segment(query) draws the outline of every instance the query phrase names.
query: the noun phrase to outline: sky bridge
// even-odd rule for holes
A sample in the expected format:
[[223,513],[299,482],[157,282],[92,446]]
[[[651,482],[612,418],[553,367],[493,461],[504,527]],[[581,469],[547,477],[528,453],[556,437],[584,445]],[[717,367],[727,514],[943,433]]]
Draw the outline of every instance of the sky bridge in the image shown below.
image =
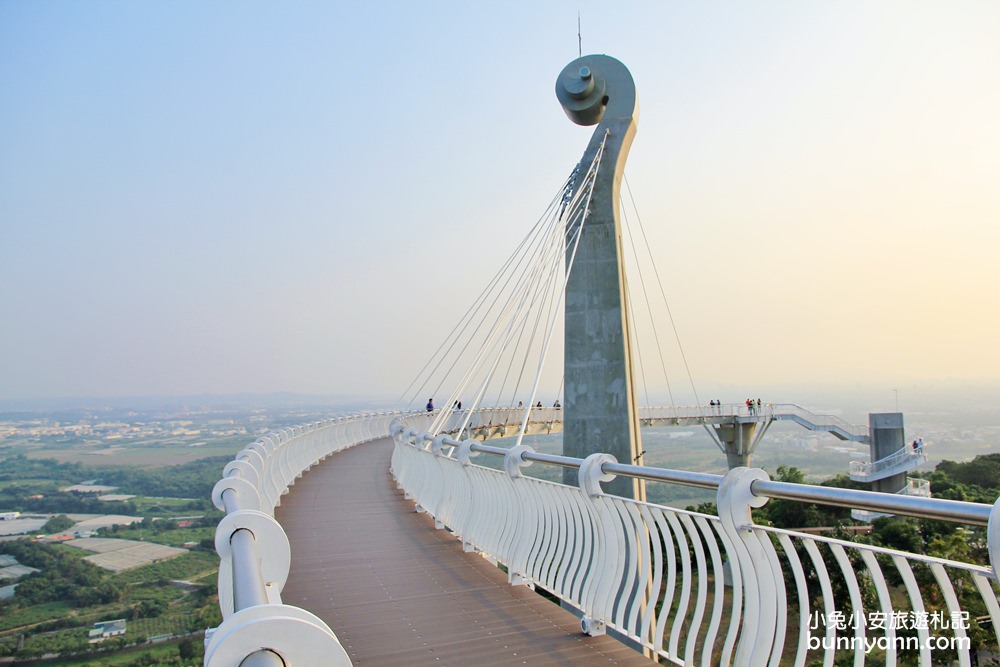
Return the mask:
[[[868,444],[870,439],[868,426],[853,424],[837,416],[817,414],[803,407],[793,404],[765,404],[759,411],[740,404],[721,404],[716,406],[639,407],[639,416],[642,426],[647,427],[740,424],[769,424],[775,421],[791,421],[809,430],[829,433],[841,440]],[[528,422],[527,433],[556,432],[561,430],[562,408],[546,407],[525,409],[508,408],[479,410],[476,417],[467,427],[470,434],[477,438],[484,439],[514,435],[519,431],[525,414]]]
[[[557,77],[556,95],[572,122],[597,126],[580,161],[537,226],[405,392],[411,398],[445,394],[444,407],[363,414],[283,429],[253,441],[226,466],[211,495],[224,516],[216,532],[222,624],[206,634],[206,667],[298,667],[302,665],[542,665],[651,664],[759,666],[843,661],[867,665],[874,641],[881,663],[930,666],[941,649],[961,667],[1000,654],[1000,614],[996,569],[1000,559],[1000,506],[933,498],[905,475],[922,457],[906,448],[902,413],[872,413],[865,427],[789,404],[702,405],[684,359],[697,407],[642,407],[638,387],[649,379],[638,357],[650,349],[639,344],[623,254],[619,203],[624,161],[635,133],[638,105],[630,72],[608,56],[581,56]],[[758,523],[753,511],[773,501],[849,508],[855,516],[898,515],[950,522],[983,535],[986,556],[914,553]],[[785,421],[870,446],[871,460],[851,472],[871,479],[872,492],[772,481],[765,471],[750,467],[752,453],[775,421]],[[728,459],[726,475],[645,466],[642,427],[701,425]],[[646,503],[645,485],[650,482],[694,487],[716,493],[716,515]],[[562,454],[536,453],[523,436],[562,430]],[[523,474],[533,464],[562,470],[561,484]],[[562,364],[554,373],[547,362],[562,338]],[[538,396],[555,394],[561,407],[543,407]],[[514,438],[509,448],[487,442],[498,437]],[[502,466],[478,465],[486,456],[502,460]],[[910,627],[885,620],[913,618]]]
[[[855,665],[867,664],[863,637],[886,647],[884,663],[932,665],[932,627],[910,627],[922,644],[896,645],[903,627],[810,627],[810,615],[857,610],[864,614],[933,614],[975,623],[935,630],[955,645],[958,665],[1000,651],[996,567],[999,557],[997,506],[921,497],[772,482],[763,471],[739,467],[724,476],[630,465],[598,453],[583,460],[428,433],[435,415],[419,412],[358,415],[285,429],[251,443],[227,467],[212,496],[227,513],[215,540],[222,559],[218,591],[225,621],[207,637],[206,665],[517,664],[650,664],[652,659],[675,664],[766,665],[774,657],[795,665],[853,654]],[[793,502],[826,504],[871,513],[922,517],[985,530],[989,562],[961,562],[755,524],[751,510],[775,498]],[[717,490],[719,516],[702,515],[608,495],[601,488],[615,475]],[[576,473],[575,488],[522,475],[527,465],[555,465]],[[476,456],[503,456],[503,471],[476,465]]]
[[[704,406],[638,407],[639,427],[702,426],[722,452],[726,453],[731,467],[747,464],[772,424],[779,421],[791,421],[809,430],[829,433],[840,440],[871,444],[869,426],[853,424],[835,415],[821,415],[794,404],[762,404],[760,408],[743,404],[723,404]],[[454,435],[458,433],[481,440],[562,432],[564,411],[557,407],[530,407],[481,409],[471,411],[445,410],[446,418],[438,420],[442,431]],[[924,462],[925,458],[919,461],[907,460],[899,472],[905,472]],[[858,461],[856,465],[873,465]],[[638,455],[632,461],[642,461]]]

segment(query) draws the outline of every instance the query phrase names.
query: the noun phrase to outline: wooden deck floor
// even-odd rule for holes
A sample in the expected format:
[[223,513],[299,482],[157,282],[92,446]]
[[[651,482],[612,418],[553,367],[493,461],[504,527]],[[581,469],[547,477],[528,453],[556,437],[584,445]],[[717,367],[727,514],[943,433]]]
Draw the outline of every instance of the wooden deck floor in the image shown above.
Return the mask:
[[334,630],[356,667],[532,665],[633,665],[645,667],[655,663],[610,637],[587,637],[580,632],[578,618],[524,587],[509,587],[505,575],[481,557],[463,552],[459,541],[445,531],[436,530],[427,515],[417,514],[396,488],[388,469],[393,444],[387,439],[340,452],[304,475],[292,488],[275,514],[291,540],[292,554],[291,572],[281,598],[318,615]]

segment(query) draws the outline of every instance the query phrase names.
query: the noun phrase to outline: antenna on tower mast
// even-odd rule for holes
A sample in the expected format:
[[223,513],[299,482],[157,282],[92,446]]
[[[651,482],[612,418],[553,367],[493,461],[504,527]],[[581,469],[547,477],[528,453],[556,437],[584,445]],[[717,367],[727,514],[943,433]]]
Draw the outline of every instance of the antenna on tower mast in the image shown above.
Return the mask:
[[581,23],[580,12],[578,9],[578,57],[582,57],[582,44]]

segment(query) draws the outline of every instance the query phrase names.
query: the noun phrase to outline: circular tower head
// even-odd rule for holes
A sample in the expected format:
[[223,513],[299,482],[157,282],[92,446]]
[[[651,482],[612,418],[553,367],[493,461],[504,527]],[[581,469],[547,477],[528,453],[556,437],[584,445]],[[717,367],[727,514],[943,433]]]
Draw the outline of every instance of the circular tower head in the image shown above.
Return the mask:
[[588,55],[574,60],[563,69],[556,81],[556,95],[567,115],[574,123],[585,126],[598,124],[606,115],[611,118],[631,118],[637,111],[635,86],[630,71],[619,61],[607,55]]

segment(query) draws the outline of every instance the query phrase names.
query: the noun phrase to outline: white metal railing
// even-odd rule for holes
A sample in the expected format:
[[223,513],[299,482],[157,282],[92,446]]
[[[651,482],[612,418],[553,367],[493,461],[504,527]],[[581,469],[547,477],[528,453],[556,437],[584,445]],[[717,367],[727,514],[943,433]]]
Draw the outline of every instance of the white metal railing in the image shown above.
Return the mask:
[[[868,426],[853,424],[837,416],[817,414],[795,404],[768,404],[760,405],[730,404],[691,406],[643,406],[639,408],[639,418],[644,426],[725,423],[733,419],[762,421],[781,420],[793,421],[810,430],[828,432],[843,440],[866,442],[870,436]],[[562,407],[532,406],[481,408],[474,410],[456,410],[448,409],[436,411],[435,415],[446,415],[448,427],[431,428],[432,418],[427,425],[427,431],[448,432],[467,422],[467,435],[481,439],[507,436],[516,431],[526,414],[530,426],[537,432],[541,429],[561,430],[563,417]]]
[[212,494],[214,505],[227,514],[217,526],[215,542],[220,558],[218,591],[223,623],[205,634],[205,666],[210,667],[297,667],[320,664],[331,667],[351,665],[349,657],[330,628],[319,618],[303,609],[281,603],[280,593],[289,572],[290,548],[287,537],[272,515],[282,496],[301,474],[334,452],[388,435],[390,423],[403,414],[386,412],[353,415],[274,431],[246,446],[226,467]]
[[790,420],[812,430],[827,431],[842,439],[862,442],[869,441],[869,426],[853,424],[835,415],[822,415],[816,414],[800,406],[793,404],[779,404],[774,406],[775,419]]
[[850,461],[850,477],[857,481],[867,481],[880,479],[911,470],[926,462],[927,458],[922,447],[912,448],[905,445],[895,452],[874,462],[856,461]]
[[739,403],[725,404],[718,405],[680,406],[652,406],[639,408],[640,418],[652,420],[689,419],[706,419],[714,417],[767,417],[772,416],[784,406],[767,403],[758,407],[756,403],[750,404],[743,404]]
[[[932,497],[931,490],[931,486],[929,480],[918,478],[912,478],[908,477],[904,486],[894,493],[901,495],[928,498]],[[854,509],[851,513],[852,518],[857,521],[864,522],[870,522],[877,518],[889,516],[891,514],[884,512],[876,512]]]
[[[813,610],[832,620],[857,613],[961,616],[970,604],[992,623],[991,638],[1000,624],[994,569],[984,564],[949,561],[753,524],[750,511],[772,497],[987,526],[990,562],[997,563],[1000,527],[995,506],[772,482],[763,471],[743,468],[723,476],[622,465],[603,453],[584,460],[536,453],[524,445],[510,450],[425,432],[437,419],[444,432],[456,434],[468,415],[458,412],[440,421],[438,413],[379,413],[350,416],[282,430],[252,442],[227,465],[212,497],[227,513],[215,534],[220,556],[219,593],[224,622],[206,635],[206,665],[302,666],[323,655],[323,665],[350,665],[349,657],[325,623],[307,611],[281,603],[280,592],[288,571],[288,540],[272,514],[281,496],[299,475],[333,452],[391,434],[396,438],[391,469],[402,489],[442,527],[449,527],[469,550],[475,550],[506,566],[512,583],[544,587],[581,612],[584,631],[596,635],[610,628],[677,664],[761,665],[789,648],[791,664],[800,665],[819,656],[829,665],[848,639],[857,664],[864,664],[864,626],[811,628]],[[718,517],[604,495],[599,486],[616,474],[718,490]],[[521,468],[536,463],[580,468],[580,488],[524,477]],[[887,645],[886,664],[896,662],[896,637],[907,633],[889,628],[869,637]],[[503,472],[472,464],[471,458],[482,453],[505,456]],[[928,627],[906,631],[924,642],[917,651],[921,664],[930,664]],[[473,416],[480,427],[501,419],[499,412],[477,411]],[[531,419],[557,418],[557,409],[536,410]],[[970,649],[959,647],[958,664],[969,664]],[[964,628],[943,632],[964,639]]]
[[931,486],[929,480],[920,478],[907,478],[907,483],[905,487],[896,493],[903,495],[925,497],[931,497]]
[[[872,647],[883,652],[885,664],[931,664],[931,649],[951,640],[958,665],[970,665],[973,647],[963,622],[981,615],[994,653],[1000,643],[995,567],[926,556],[754,524],[750,510],[776,498],[950,521],[988,528],[988,549],[993,566],[1000,555],[1000,525],[997,506],[769,481],[762,469],[737,468],[722,476],[623,465],[604,453],[583,460],[536,453],[525,445],[505,450],[472,440],[461,441],[424,432],[408,418],[395,424],[392,472],[406,494],[463,542],[465,549],[479,551],[507,568],[510,583],[542,587],[581,612],[583,631],[597,635],[610,628],[674,664],[765,665],[785,661],[798,666],[819,658],[828,666],[847,650],[856,665],[865,665]],[[617,475],[717,489],[719,517],[638,502],[604,494],[600,485]],[[523,476],[522,468],[537,463],[579,468],[579,488]],[[481,454],[504,456],[503,472],[472,464],[472,458]],[[927,619],[948,619],[948,627],[929,627]],[[915,619],[912,628],[892,625],[902,619]],[[819,612],[827,623],[816,625]]]
[[846,440],[865,441],[869,436],[868,426],[854,424],[834,415],[821,415],[795,404],[741,404],[737,403],[701,406],[657,407],[641,407],[639,411],[641,419],[649,421],[689,420],[734,417],[743,419],[750,418],[782,420],[791,420],[811,430],[826,431]]

